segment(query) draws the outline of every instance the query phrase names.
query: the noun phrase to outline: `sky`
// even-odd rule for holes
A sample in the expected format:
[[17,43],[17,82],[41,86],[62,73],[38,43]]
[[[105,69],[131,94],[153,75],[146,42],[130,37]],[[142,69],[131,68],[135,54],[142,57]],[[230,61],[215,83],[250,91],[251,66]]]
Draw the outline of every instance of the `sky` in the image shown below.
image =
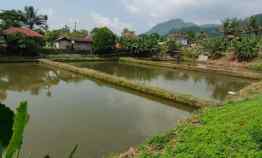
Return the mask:
[[176,18],[181,18],[188,22],[193,22],[197,24],[208,24],[213,23],[217,24],[227,17],[234,17],[243,18],[255,14],[262,13],[262,0],[3,0],[0,6],[0,10],[13,9],[22,9],[26,6],[31,5],[38,9],[39,13],[48,15],[49,17],[48,23],[51,29],[64,27],[62,26],[67,25],[73,28],[75,21],[77,24],[77,29],[86,29],[90,30],[95,27],[106,26],[113,30],[114,32],[119,33],[121,32],[123,28],[128,28],[137,32],[138,33],[142,33],[147,31],[155,24]]

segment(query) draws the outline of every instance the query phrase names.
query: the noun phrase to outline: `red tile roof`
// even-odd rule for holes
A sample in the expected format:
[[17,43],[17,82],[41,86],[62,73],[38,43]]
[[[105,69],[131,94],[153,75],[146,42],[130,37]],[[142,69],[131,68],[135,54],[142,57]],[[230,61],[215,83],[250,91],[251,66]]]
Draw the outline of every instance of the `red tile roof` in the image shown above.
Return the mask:
[[43,37],[40,33],[30,30],[32,29],[26,28],[10,27],[10,28],[3,31],[4,32],[2,33],[7,35],[8,34],[21,33],[29,37]]

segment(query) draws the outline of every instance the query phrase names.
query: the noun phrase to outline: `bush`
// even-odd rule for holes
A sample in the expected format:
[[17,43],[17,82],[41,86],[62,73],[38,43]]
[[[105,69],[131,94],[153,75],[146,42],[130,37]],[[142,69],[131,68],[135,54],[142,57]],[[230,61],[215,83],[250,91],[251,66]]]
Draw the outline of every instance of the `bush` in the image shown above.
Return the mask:
[[116,44],[116,36],[111,30],[106,27],[101,27],[103,28],[96,28],[91,32],[93,40],[93,48],[96,53],[105,53],[112,52]]
[[190,47],[186,47],[182,49],[182,54],[184,58],[185,59],[196,60],[201,53],[201,49],[200,47],[195,45],[195,46]]
[[219,58],[223,56],[223,54],[227,49],[227,44],[225,40],[223,39],[225,38],[209,38],[211,39],[203,40],[201,43],[202,46],[204,51],[206,51],[208,53],[209,57],[214,58]]
[[243,37],[239,39],[235,39],[233,42],[233,47],[235,51],[236,56],[238,60],[238,61],[242,62],[243,61],[249,61],[257,57],[259,48],[258,47],[258,39],[254,37],[250,38],[246,37]]
[[17,34],[13,34],[7,35],[6,40],[6,42],[8,47],[8,51],[9,51],[14,54],[11,55],[25,55],[25,56],[29,55],[29,56],[33,55],[37,55],[37,53],[38,49],[42,47],[44,44],[44,43],[43,39],[39,38],[33,38],[22,35],[24,34],[16,33]]

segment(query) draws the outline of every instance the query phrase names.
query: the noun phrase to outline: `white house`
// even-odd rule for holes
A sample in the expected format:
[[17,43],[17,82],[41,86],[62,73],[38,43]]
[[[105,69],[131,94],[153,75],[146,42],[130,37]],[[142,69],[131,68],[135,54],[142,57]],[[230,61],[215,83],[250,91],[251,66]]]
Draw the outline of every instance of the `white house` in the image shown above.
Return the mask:
[[67,49],[76,50],[87,51],[91,51],[92,47],[92,38],[88,36],[84,37],[86,38],[74,38],[64,37],[58,38],[55,42],[55,48],[58,49]]

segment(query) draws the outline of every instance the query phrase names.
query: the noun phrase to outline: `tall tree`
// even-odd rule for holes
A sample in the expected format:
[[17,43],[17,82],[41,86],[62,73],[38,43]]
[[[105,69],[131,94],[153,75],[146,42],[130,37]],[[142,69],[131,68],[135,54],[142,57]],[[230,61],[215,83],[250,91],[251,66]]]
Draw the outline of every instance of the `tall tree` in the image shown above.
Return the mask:
[[38,13],[36,9],[32,6],[26,6],[24,9],[24,14],[25,22],[24,20],[25,25],[29,27],[30,29],[34,29],[36,25],[37,26],[41,28],[46,29],[47,29],[47,24],[48,16],[46,15],[38,15]]
[[19,10],[2,10],[0,13],[0,28],[2,29],[6,29],[12,26],[17,27],[19,27],[23,25],[24,23],[25,17],[23,16],[23,12]]
[[241,25],[241,23],[239,19],[235,18],[231,19],[225,19],[227,20],[223,21],[222,30],[224,33],[225,37],[228,37],[230,35],[239,36],[242,30]]
[[105,53],[109,51],[112,51],[116,43],[116,36],[111,30],[106,27],[101,27],[103,28],[94,28],[91,33],[93,40],[93,47],[96,52],[101,53]]
[[257,20],[255,16],[251,16],[248,20],[247,27],[247,31],[251,33],[252,33],[252,32],[256,34],[254,35],[258,35],[259,33],[259,26]]

